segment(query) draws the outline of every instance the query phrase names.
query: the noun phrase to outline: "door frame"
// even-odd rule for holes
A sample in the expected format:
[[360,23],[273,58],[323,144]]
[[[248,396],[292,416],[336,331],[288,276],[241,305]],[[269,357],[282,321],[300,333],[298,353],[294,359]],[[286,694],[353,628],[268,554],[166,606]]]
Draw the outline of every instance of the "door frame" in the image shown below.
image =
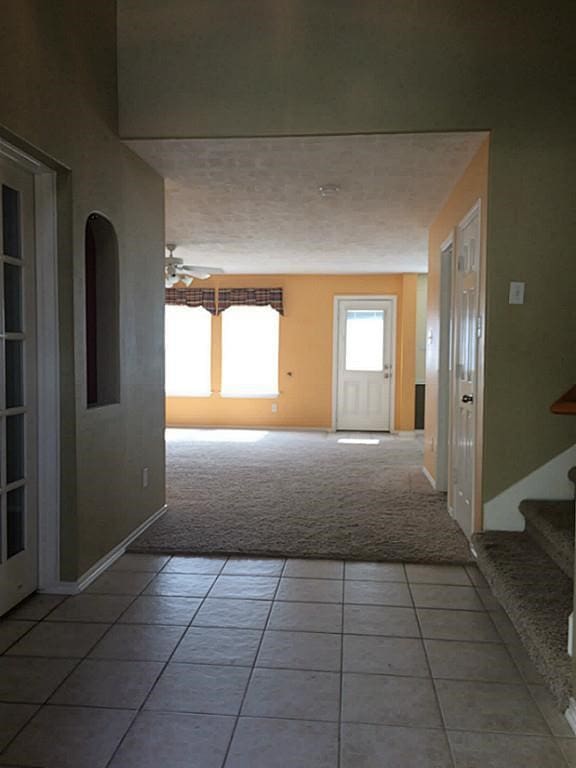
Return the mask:
[[390,382],[390,433],[394,432],[395,424],[396,382],[396,365],[397,361],[396,352],[397,295],[381,294],[376,295],[368,294],[354,295],[334,295],[333,302],[332,361],[332,413],[331,432],[337,432],[337,409],[338,387],[339,357],[339,328],[340,302],[353,301],[357,302],[387,300],[391,302],[391,350],[392,370]]
[[[453,231],[443,242],[440,247],[440,307],[438,345],[438,392],[437,415],[435,490],[450,493],[451,484],[449,480],[451,473],[451,443],[452,385],[453,297],[455,234]],[[448,497],[450,511],[452,498]]]
[[57,234],[57,173],[29,154],[0,138],[0,156],[16,164],[23,170],[33,175],[35,214],[36,329],[37,439],[36,453],[37,467],[38,563],[38,590],[46,590],[60,582],[60,387]]

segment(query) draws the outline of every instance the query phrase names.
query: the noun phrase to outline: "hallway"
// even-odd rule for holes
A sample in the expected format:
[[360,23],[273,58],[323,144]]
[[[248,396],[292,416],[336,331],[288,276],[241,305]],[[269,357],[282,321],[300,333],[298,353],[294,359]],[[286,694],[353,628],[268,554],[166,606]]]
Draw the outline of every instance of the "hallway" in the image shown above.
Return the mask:
[[565,768],[576,765],[576,743],[565,720],[552,708],[548,695],[507,620],[474,566],[433,566],[288,559],[175,557],[131,554],[121,558],[80,596],[35,595],[0,622],[0,765],[45,768],[261,768],[465,768]]

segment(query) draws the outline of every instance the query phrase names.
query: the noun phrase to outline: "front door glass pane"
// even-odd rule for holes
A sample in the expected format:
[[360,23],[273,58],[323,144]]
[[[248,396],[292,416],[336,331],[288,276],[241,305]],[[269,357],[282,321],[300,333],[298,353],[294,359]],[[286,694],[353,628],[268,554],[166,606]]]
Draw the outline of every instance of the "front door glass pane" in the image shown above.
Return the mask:
[[9,559],[25,549],[25,488],[21,486],[7,493],[7,517],[6,521],[7,525],[7,558]]
[[15,259],[19,259],[21,254],[20,243],[21,243],[20,222],[20,199],[19,192],[6,185],[2,185],[2,212],[3,234],[3,251],[4,255]]
[[24,458],[25,454],[24,447],[24,415],[20,414],[6,417],[6,477],[8,485],[24,478]]
[[345,367],[347,371],[383,371],[384,357],[384,310],[346,310],[346,353]]
[[4,293],[5,331],[9,333],[17,333],[22,331],[22,267],[11,263],[4,263]]
[[7,409],[24,406],[23,355],[23,341],[15,340],[9,340],[5,342],[5,350],[6,358],[5,360],[6,372],[5,392]]

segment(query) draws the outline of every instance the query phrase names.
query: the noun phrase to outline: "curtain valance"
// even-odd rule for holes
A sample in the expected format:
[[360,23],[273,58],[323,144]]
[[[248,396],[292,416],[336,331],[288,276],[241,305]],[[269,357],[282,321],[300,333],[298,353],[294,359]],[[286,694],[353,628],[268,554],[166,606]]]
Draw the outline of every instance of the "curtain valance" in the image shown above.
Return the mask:
[[183,305],[193,307],[203,307],[213,315],[217,314],[216,307],[216,293],[214,288],[185,288],[181,289],[171,288],[165,290],[165,303],[173,305]]
[[270,306],[282,315],[284,314],[283,301],[283,288],[220,288],[218,292],[218,306],[217,313],[219,314],[229,307],[241,305],[248,306]]

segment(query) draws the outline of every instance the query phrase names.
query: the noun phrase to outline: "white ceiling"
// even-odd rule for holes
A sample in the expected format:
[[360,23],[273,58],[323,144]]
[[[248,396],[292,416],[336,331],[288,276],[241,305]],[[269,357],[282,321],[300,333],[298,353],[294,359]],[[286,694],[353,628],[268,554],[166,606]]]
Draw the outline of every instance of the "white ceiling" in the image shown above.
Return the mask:
[[[473,133],[387,135],[281,138],[165,140],[134,140],[126,143],[166,178],[166,241],[178,244],[175,256],[182,256],[187,263],[222,267],[227,273],[348,273],[427,272],[427,229],[487,134]],[[318,193],[320,185],[338,184],[340,192],[327,198]]]

